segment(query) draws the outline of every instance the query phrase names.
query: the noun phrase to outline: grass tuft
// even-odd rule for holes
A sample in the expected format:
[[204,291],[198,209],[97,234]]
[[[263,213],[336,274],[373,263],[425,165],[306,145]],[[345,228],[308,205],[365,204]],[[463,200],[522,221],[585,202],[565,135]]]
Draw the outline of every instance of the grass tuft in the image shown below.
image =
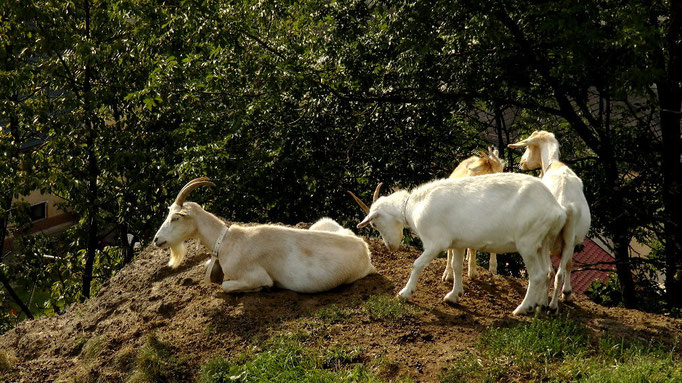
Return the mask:
[[333,304],[322,308],[316,311],[313,315],[314,318],[324,321],[326,323],[333,324],[347,321],[351,316],[351,311],[346,309],[341,308]]
[[519,362],[532,364],[536,361],[549,362],[560,360],[568,356],[578,357],[588,352],[588,337],[587,329],[580,323],[562,317],[549,320],[544,320],[535,318],[527,322],[511,328],[494,328],[483,334],[481,341],[483,348],[491,350],[495,356],[502,356],[513,357]]
[[372,320],[383,320],[396,321],[405,319],[414,316],[414,311],[410,305],[408,304],[388,295],[379,295],[377,296],[373,296],[363,303],[364,308]]
[[93,361],[101,354],[104,343],[104,339],[100,336],[94,336],[86,340],[82,348],[80,355],[85,363],[89,363]]
[[349,348],[344,345],[329,348],[326,352],[323,359],[323,367],[327,369],[339,370],[357,363],[362,363],[362,351],[358,348]]
[[114,356],[113,361],[113,366],[117,371],[122,372],[127,372],[133,370],[135,366],[136,353],[134,347],[131,345],[126,345],[119,350]]
[[[314,350],[305,346],[300,340],[290,337],[275,337],[265,343],[261,352],[251,356],[234,359],[229,359],[222,356],[217,356],[211,359],[201,367],[198,379],[200,383],[249,382],[376,382],[380,381],[365,366],[352,362],[361,357],[359,351],[340,348],[331,352],[325,357],[320,355]],[[340,368],[336,372],[325,368],[325,363],[330,363]]]
[[11,370],[16,362],[16,358],[15,358],[10,354],[3,350],[0,350],[0,373],[2,373]]
[[475,354],[469,354],[457,362],[441,376],[441,382],[494,382],[502,380],[515,381],[565,381],[588,382],[656,382],[682,381],[682,367],[678,355],[661,347],[603,337],[595,343],[590,342],[587,329],[580,323],[561,317],[547,320],[534,319],[510,328],[494,328],[483,334]]
[[186,381],[188,373],[186,363],[183,359],[174,354],[170,345],[158,339],[155,334],[151,334],[146,337],[145,341],[138,351],[136,358],[135,357],[136,368],[128,383],[175,382],[182,382]]

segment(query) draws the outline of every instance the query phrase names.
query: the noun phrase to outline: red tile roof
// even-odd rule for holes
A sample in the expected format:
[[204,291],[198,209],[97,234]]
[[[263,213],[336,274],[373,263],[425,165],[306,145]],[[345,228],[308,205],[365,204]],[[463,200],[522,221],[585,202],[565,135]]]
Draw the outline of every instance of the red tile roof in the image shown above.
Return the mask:
[[[589,238],[584,238],[582,251],[574,254],[573,259],[573,269],[571,275],[571,283],[574,294],[583,294],[593,281],[600,279],[604,281],[608,279],[609,273],[615,270],[614,257],[612,256]],[[556,270],[559,263],[559,258],[552,256],[552,262]],[[611,264],[600,264],[605,262]]]

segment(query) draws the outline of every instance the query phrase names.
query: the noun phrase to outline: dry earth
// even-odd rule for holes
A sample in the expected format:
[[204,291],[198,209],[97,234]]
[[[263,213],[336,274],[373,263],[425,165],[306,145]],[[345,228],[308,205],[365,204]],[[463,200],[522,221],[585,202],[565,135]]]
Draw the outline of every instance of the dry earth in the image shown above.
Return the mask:
[[[45,382],[71,379],[78,374],[84,362],[83,343],[94,337],[101,339],[102,352],[88,365],[97,381],[124,381],[130,376],[130,369],[116,367],[115,355],[123,349],[137,350],[146,334],[153,332],[161,339],[170,343],[176,353],[186,359],[192,373],[196,375],[203,362],[217,354],[233,356],[246,350],[256,342],[278,334],[309,332],[316,348],[344,345],[361,348],[363,362],[384,366],[378,369],[380,376],[387,379],[410,374],[416,381],[435,381],[443,369],[464,352],[473,350],[480,333],[491,326],[509,326],[529,318],[511,316],[512,310],[521,302],[526,286],[526,280],[492,275],[482,270],[478,278],[464,280],[465,293],[459,305],[451,306],[440,302],[451,286],[440,281],[445,259],[436,259],[425,271],[410,302],[416,315],[399,321],[374,320],[358,307],[372,295],[396,294],[406,281],[413,261],[420,253],[411,247],[389,254],[379,240],[370,239],[370,246],[378,273],[351,284],[320,294],[300,294],[275,288],[258,293],[227,295],[216,285],[205,285],[202,280],[207,251],[191,242],[185,262],[176,270],[167,267],[168,251],[149,247],[107,283],[96,296],[84,303],[74,305],[62,316],[24,322],[0,337],[0,349],[5,350],[17,359],[13,369],[0,378],[8,382]],[[586,324],[595,334],[605,332],[620,337],[673,341],[682,335],[682,320],[619,308],[604,308],[580,296],[574,304],[560,306],[570,317]],[[312,316],[315,312],[330,305],[355,310],[351,320],[330,324]]]

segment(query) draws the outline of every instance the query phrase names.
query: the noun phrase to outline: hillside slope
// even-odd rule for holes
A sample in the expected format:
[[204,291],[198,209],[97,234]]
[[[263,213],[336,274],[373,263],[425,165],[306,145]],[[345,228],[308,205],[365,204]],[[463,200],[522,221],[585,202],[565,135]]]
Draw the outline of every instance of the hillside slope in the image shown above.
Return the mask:
[[[149,247],[107,283],[96,296],[84,303],[74,305],[62,316],[23,322],[16,328],[0,337],[0,348],[17,358],[14,368],[0,377],[9,382],[34,382],[82,380],[83,366],[87,365],[87,381],[126,381],[130,376],[132,367],[121,363],[121,355],[139,349],[147,334],[153,333],[170,344],[194,377],[204,362],[215,355],[235,356],[251,347],[254,342],[276,335],[305,331],[314,335],[319,347],[341,344],[361,348],[363,361],[382,360],[386,366],[379,374],[386,379],[409,374],[418,381],[435,381],[440,371],[465,351],[472,350],[481,332],[491,326],[507,326],[529,319],[513,317],[510,312],[522,301],[526,285],[526,280],[491,275],[486,272],[474,280],[464,279],[465,294],[460,305],[450,306],[440,302],[451,286],[440,281],[445,259],[437,259],[427,268],[409,305],[414,315],[395,321],[377,320],[358,308],[371,297],[379,295],[394,295],[406,282],[412,263],[419,253],[410,248],[389,254],[378,239],[370,239],[374,263],[379,273],[326,293],[305,295],[279,289],[247,294],[225,295],[218,285],[205,285],[202,280],[207,251],[190,242],[187,258],[176,271],[167,267],[168,251]],[[561,306],[561,311],[586,324],[591,330],[629,338],[671,340],[682,335],[682,320],[625,309],[600,307],[579,296],[575,304]],[[335,307],[354,313],[348,320],[325,322],[315,315],[320,309]],[[93,355],[85,345],[95,339],[99,351]]]

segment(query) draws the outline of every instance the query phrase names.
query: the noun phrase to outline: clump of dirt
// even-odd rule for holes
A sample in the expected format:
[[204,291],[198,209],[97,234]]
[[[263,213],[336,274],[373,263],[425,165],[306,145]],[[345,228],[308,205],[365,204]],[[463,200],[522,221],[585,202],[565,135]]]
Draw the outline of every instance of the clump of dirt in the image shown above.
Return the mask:
[[[452,286],[441,281],[445,260],[437,259],[427,267],[409,304],[411,313],[396,320],[379,320],[358,309],[375,296],[394,295],[405,285],[413,262],[420,253],[412,247],[389,253],[378,239],[368,239],[378,273],[325,293],[303,294],[274,288],[256,293],[227,295],[216,284],[206,285],[203,280],[208,251],[190,240],[187,258],[178,269],[168,268],[168,250],[149,247],[101,288],[96,296],[81,304],[75,304],[64,315],[23,322],[0,338],[0,348],[16,359],[9,370],[0,372],[0,380],[28,382],[67,381],[124,381],[130,378],[135,355],[150,333],[167,343],[191,376],[195,378],[201,365],[215,355],[233,356],[250,349],[259,341],[280,334],[307,332],[321,349],[336,344],[362,349],[362,361],[381,361],[380,374],[386,378],[410,374],[416,381],[435,381],[441,371],[464,352],[473,350],[482,331],[492,326],[509,326],[529,319],[510,315],[523,298],[527,282],[522,279],[492,275],[482,270],[478,278],[464,278],[464,295],[457,306],[445,305],[441,300]],[[575,302],[561,307],[562,312],[587,325],[595,334],[605,332],[617,337],[666,340],[677,339],[682,333],[682,320],[627,309],[600,307],[581,296]],[[314,314],[331,307],[330,313],[341,312],[339,319],[326,322]]]

